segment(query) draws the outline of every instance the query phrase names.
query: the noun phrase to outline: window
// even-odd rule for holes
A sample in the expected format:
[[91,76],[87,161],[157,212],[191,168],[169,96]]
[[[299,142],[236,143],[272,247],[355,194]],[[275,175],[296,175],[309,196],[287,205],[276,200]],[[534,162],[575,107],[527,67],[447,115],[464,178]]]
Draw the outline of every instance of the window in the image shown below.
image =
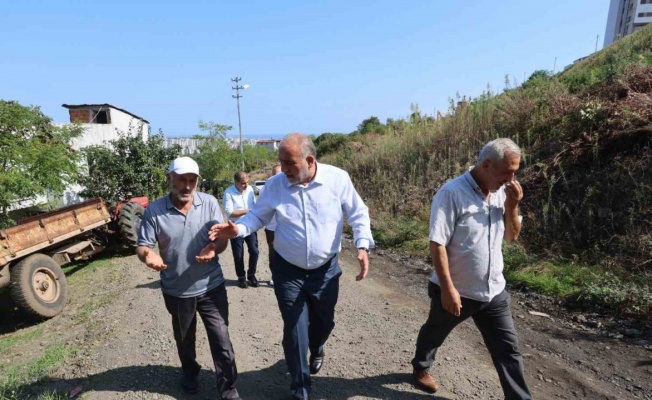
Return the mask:
[[91,121],[91,123],[104,124],[110,124],[110,117],[109,110],[103,110],[99,109],[101,110],[93,110],[93,117]]
[[639,13],[638,16],[639,18],[648,17],[652,17],[652,12],[647,12],[645,13]]

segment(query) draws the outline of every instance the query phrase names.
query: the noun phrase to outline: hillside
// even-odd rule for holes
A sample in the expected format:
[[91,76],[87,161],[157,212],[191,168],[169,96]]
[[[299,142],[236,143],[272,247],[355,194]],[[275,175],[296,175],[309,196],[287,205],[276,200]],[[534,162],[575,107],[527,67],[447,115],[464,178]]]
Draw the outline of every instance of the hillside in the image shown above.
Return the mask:
[[587,302],[635,315],[649,315],[652,298],[652,209],[652,30],[650,26],[591,56],[561,73],[554,75],[546,71],[536,71],[524,84],[497,94],[487,91],[476,97],[451,99],[449,113],[438,119],[422,116],[418,109],[406,120],[390,121],[378,133],[355,134],[337,151],[321,158],[348,170],[372,211],[376,236],[383,245],[427,257],[427,233],[430,202],[434,193],[444,182],[461,173],[473,163],[482,145],[493,138],[505,136],[514,139],[526,152],[518,178],[526,191],[522,208],[524,227],[519,246],[506,248],[509,280],[576,302]]

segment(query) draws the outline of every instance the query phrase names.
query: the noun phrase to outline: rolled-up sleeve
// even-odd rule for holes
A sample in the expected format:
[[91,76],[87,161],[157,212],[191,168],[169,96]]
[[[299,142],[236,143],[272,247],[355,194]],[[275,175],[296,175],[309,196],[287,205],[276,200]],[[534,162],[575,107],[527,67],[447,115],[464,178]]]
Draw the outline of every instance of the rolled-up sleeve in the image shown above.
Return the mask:
[[454,232],[455,222],[457,219],[457,214],[454,201],[454,194],[450,190],[442,189],[434,195],[431,207],[430,226],[429,240],[437,243],[443,246],[447,246]]

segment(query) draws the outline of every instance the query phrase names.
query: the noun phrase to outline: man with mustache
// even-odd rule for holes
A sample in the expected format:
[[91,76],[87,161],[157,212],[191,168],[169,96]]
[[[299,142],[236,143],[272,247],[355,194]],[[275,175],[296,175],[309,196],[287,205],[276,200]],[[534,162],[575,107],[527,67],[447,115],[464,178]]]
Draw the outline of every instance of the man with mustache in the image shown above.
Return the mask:
[[431,301],[429,316],[418,335],[415,354],[412,362],[415,387],[433,394],[440,387],[428,372],[433,363],[438,349],[455,326],[471,317],[480,331],[494,363],[506,399],[532,399],[524,377],[523,363],[511,312],[511,299],[505,288],[503,272],[502,240],[515,241],[520,233],[521,227],[518,206],[523,197],[523,191],[515,176],[521,160],[521,150],[511,139],[501,138],[487,143],[481,151],[475,166],[464,174],[444,184],[433,197],[430,221],[430,249],[435,269],[430,279],[428,290]]
[[[222,223],[224,219],[217,200],[211,195],[195,191],[200,178],[198,164],[189,157],[180,157],[171,162],[167,175],[170,191],[168,195],[150,204],[143,215],[139,235],[137,253],[140,260],[153,270],[160,272],[161,286],[166,307],[171,316],[174,335],[182,368],[181,388],[188,394],[196,394],[199,390],[198,374],[201,368],[197,362],[195,348],[197,312],[205,325],[214,365],[220,399],[240,399],[236,386],[237,372],[234,353],[228,331],[228,303],[222,270],[217,257],[227,246],[227,239],[209,240],[208,229],[216,223]],[[152,249],[158,241],[160,256]]]
[[334,316],[339,290],[339,278],[342,272],[338,263],[344,217],[352,228],[357,249],[360,273],[355,280],[363,280],[368,274],[368,248],[373,245],[368,209],[354,188],[348,173],[338,168],[317,162],[315,146],[307,136],[297,133],[286,135],[279,147],[279,161],[283,173],[269,178],[255,207],[235,225],[232,221],[212,226],[211,237],[227,238],[245,236],[265,226],[275,216],[276,222],[273,245],[275,252],[272,271],[275,292],[284,323],[283,334],[283,347],[291,379],[291,399],[308,399],[311,391],[310,375],[318,373],[324,362],[324,346],[335,325]]

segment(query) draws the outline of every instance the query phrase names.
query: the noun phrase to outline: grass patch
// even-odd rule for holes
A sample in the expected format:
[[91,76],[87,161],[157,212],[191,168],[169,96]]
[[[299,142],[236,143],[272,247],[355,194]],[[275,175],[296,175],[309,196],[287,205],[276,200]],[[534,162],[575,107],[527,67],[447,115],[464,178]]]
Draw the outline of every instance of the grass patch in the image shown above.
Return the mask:
[[88,274],[94,272],[96,269],[108,266],[112,263],[112,259],[107,257],[108,258],[98,258],[84,261],[76,262],[63,266],[62,269],[69,281],[73,281],[82,278]]
[[0,367],[5,377],[0,382],[0,400],[12,400],[35,399],[42,400],[67,398],[63,395],[53,392],[48,392],[38,395],[37,397],[31,396],[25,390],[29,385],[46,378],[54,369],[65,361],[70,356],[75,354],[76,350],[74,346],[63,344],[58,344],[45,349],[43,357],[37,360],[14,366],[7,368]]
[[39,328],[29,331],[25,332],[23,331],[10,334],[0,340],[0,352],[16,344],[42,336],[43,332],[43,328],[39,327]]
[[623,273],[617,274],[603,266],[595,265],[584,265],[561,260],[549,261],[542,261],[529,255],[520,247],[513,245],[504,245],[503,250],[505,265],[505,277],[509,283],[525,286],[537,292],[563,299],[572,304],[584,307],[597,306],[602,309],[638,316],[644,316],[652,311],[652,274],[643,272],[635,273]]
[[100,296],[93,297],[82,306],[79,313],[78,321],[82,323],[86,322],[90,320],[94,312],[100,308],[112,302],[116,297],[116,292],[112,293],[107,293]]
[[378,246],[395,250],[402,251],[417,255],[428,256],[428,224],[418,220],[406,217],[400,217],[396,219],[387,219],[380,221],[378,225],[373,227],[372,234]]

